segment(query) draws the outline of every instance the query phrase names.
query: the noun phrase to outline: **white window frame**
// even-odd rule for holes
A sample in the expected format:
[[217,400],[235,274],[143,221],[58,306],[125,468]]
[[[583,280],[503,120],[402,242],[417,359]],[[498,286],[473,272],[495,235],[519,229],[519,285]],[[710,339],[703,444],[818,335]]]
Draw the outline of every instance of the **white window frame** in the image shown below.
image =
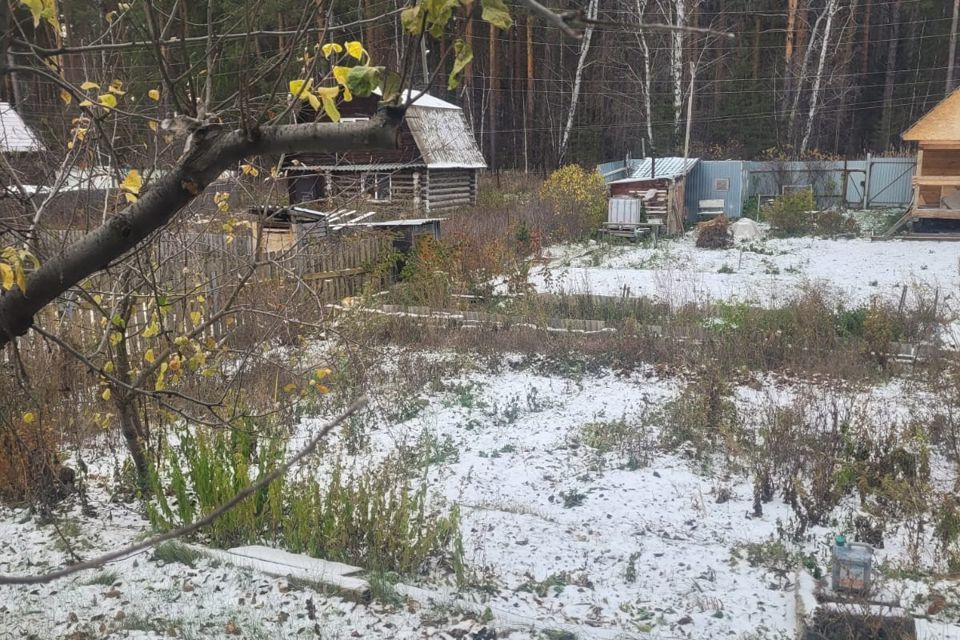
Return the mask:
[[[367,200],[374,202],[391,202],[392,198],[392,174],[389,172],[364,172],[361,177],[361,190]],[[381,182],[385,177],[386,193],[382,193],[380,189],[383,183]],[[373,189],[371,192],[368,180],[372,181]]]
[[730,188],[730,179],[723,177],[714,178],[714,191],[723,192],[729,192]]

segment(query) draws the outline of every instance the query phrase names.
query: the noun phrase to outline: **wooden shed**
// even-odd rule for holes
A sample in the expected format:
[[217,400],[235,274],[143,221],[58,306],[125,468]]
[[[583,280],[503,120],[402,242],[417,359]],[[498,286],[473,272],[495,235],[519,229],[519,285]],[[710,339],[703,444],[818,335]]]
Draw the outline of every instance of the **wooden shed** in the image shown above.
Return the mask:
[[[306,204],[320,208],[373,208],[379,212],[399,214],[434,212],[476,203],[478,173],[486,164],[461,108],[428,94],[421,94],[408,109],[400,131],[398,149],[383,152],[302,153],[288,158],[285,167],[291,204]],[[344,121],[368,118],[376,112],[378,96],[356,98],[339,106]],[[300,116],[313,119],[313,110],[305,112]]]
[[906,131],[902,135],[903,140],[918,142],[916,173],[913,180],[914,197],[911,208],[899,226],[916,219],[960,220],[960,88],[950,94]]
[[649,218],[662,218],[668,233],[681,233],[686,218],[685,199],[685,184],[687,176],[697,163],[699,159],[675,157],[633,159],[625,163],[623,168],[606,176],[611,200],[609,212],[613,214],[616,199],[642,199]]

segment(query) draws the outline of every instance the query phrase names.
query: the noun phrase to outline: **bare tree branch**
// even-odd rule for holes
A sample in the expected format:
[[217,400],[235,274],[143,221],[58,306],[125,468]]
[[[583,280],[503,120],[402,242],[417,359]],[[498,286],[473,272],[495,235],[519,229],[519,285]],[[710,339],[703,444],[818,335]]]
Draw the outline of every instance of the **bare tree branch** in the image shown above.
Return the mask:
[[311,453],[325,436],[334,428],[343,422],[367,404],[367,399],[363,396],[336,418],[324,425],[314,437],[303,448],[273,471],[246,487],[206,516],[195,522],[147,539],[139,543],[104,554],[96,558],[44,574],[36,575],[0,575],[0,585],[11,584],[45,584],[85,570],[93,569],[136,552],[153,547],[165,541],[184,536],[208,526],[247,498],[287,473],[291,468]]
[[214,126],[202,127],[190,134],[185,154],[176,165],[137,201],[64,250],[62,254],[46,262],[26,278],[26,293],[18,288],[7,291],[0,299],[0,348],[15,337],[25,334],[32,325],[35,314],[69,288],[120,258],[168,222],[224,171],[248,156],[322,150],[329,152],[390,149],[396,146],[397,132],[405,111],[400,107],[384,107],[369,121],[345,123],[318,123],[265,126],[246,134],[240,130],[228,130]]

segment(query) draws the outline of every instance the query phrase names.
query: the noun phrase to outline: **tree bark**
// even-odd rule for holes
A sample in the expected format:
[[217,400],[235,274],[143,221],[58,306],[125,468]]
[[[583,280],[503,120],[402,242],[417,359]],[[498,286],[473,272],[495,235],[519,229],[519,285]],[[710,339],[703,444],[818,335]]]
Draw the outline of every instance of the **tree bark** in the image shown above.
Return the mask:
[[489,23],[488,38],[488,87],[490,96],[489,113],[490,151],[490,170],[496,173],[498,169],[497,160],[497,120],[499,104],[499,89],[497,51],[497,29]]
[[[675,143],[679,138],[681,130],[683,110],[684,48],[684,31],[678,29],[671,32],[671,77],[673,93],[673,135]],[[674,4],[672,23],[677,27],[684,27],[686,23],[686,0],[672,0]]]
[[319,123],[267,126],[248,132],[211,127],[199,129],[188,137],[187,149],[180,161],[138,200],[68,247],[58,256],[44,263],[27,277],[25,292],[16,287],[4,293],[0,299],[0,347],[28,331],[33,322],[33,316],[65,291],[123,256],[165,225],[224,171],[249,156],[323,150],[330,152],[362,150],[381,150],[395,148],[398,128],[403,116],[402,107],[384,107],[369,121],[346,123]]
[[[570,104],[558,154],[558,163],[562,166],[568,146],[573,127],[582,84],[583,72],[589,51],[593,32],[593,28],[590,23],[585,29],[581,42],[578,63],[576,68]],[[587,18],[595,21],[598,13],[598,0],[590,0],[587,9]]]
[[838,0],[829,0],[824,10],[827,15],[826,22],[823,33],[819,62],[811,93],[809,112],[804,136],[800,146],[800,156],[804,155],[807,150],[810,141],[817,112],[822,80],[831,37],[833,19],[838,9]]
[[960,0],[954,0],[951,27],[949,38],[947,68],[945,94],[951,93],[955,87],[954,72],[956,53],[958,22],[960,22]]
[[885,150],[890,141],[894,110],[892,102],[894,96],[896,76],[896,68],[901,22],[901,10],[902,0],[897,0],[891,7],[890,27],[891,31],[888,47],[883,96],[883,107],[880,128],[880,146]]
[[[643,80],[643,97],[647,137],[652,155],[655,149],[655,144],[653,130],[652,97],[651,54],[645,31],[642,27],[638,29],[637,37],[641,47],[644,71]],[[638,24],[642,25],[647,4],[647,0],[636,0],[636,4]]]
[[526,24],[526,84],[525,107],[524,146],[524,166],[525,172],[529,172],[529,151],[528,130],[533,121],[535,100],[535,74],[534,53],[533,32],[534,34],[533,16],[532,14],[527,17]]
[[871,19],[873,0],[865,0],[864,12],[863,29],[861,43],[861,74],[866,75],[869,71],[869,59]]
[[796,139],[796,119],[799,106],[800,97],[805,84],[811,56],[817,36],[821,22],[827,13],[826,9],[819,14],[815,22],[808,45],[805,49],[803,60],[798,73],[797,82],[793,92],[793,96],[788,123],[788,133],[791,143],[795,143]]

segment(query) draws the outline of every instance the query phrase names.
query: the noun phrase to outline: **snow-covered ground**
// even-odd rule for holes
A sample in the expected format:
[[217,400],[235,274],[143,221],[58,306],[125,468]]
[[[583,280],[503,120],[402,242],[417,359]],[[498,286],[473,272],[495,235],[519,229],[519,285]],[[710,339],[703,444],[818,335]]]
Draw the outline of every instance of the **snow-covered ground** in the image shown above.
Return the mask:
[[890,240],[797,238],[793,239],[764,239],[745,243],[726,250],[697,249],[692,234],[679,239],[662,241],[657,249],[633,245],[577,245],[552,248],[548,253],[550,264],[531,273],[531,283],[540,291],[605,295],[648,296],[678,305],[719,300],[736,300],[770,306],[780,304],[805,287],[829,288],[851,305],[866,303],[875,295],[899,301],[904,286],[908,287],[908,300],[920,296],[932,297],[935,290],[940,289],[940,300],[953,301],[960,292],[960,243]]
[[[492,609],[509,611],[543,630],[564,624],[598,632],[616,632],[621,637],[794,638],[796,594],[793,575],[748,565],[742,546],[777,540],[793,521],[791,508],[777,499],[765,505],[762,517],[752,517],[753,491],[749,478],[663,451],[656,445],[659,428],[650,416],[677,392],[681,382],[646,369],[627,376],[605,373],[586,379],[541,375],[509,362],[496,369],[463,374],[443,391],[422,393],[427,406],[402,424],[379,424],[367,456],[373,458],[426,432],[452,444],[454,452],[429,469],[434,498],[462,506],[464,545],[470,566],[495,587],[493,594],[478,590],[464,594]],[[160,563],[149,552],[45,587],[0,587],[0,638],[157,638],[173,629],[175,637],[316,637],[422,638],[457,637],[458,613],[429,607],[361,605],[324,595],[298,585],[201,560],[195,567]],[[104,473],[91,487],[98,513],[90,518],[74,510],[65,521],[77,553],[86,557],[136,539],[148,525],[128,507],[105,501],[110,482]],[[35,573],[68,561],[51,526],[39,526],[22,512],[0,511],[0,573]],[[616,452],[601,454],[583,443],[583,425],[622,419],[649,432],[648,458],[633,466]],[[771,383],[761,393],[748,386],[737,388],[737,400],[747,415],[759,415],[758,405],[791,389]],[[838,530],[815,527],[798,547],[825,567],[827,543]],[[877,559],[900,564],[906,560],[895,533]],[[902,391],[895,382],[865,393],[879,406]],[[895,585],[908,607],[912,593],[925,594],[929,586],[903,579]],[[299,437],[305,438],[321,419],[305,419]],[[518,639],[544,637],[521,629],[508,635]],[[936,465],[948,487],[953,467]],[[941,588],[952,603],[960,596],[948,585]]]

